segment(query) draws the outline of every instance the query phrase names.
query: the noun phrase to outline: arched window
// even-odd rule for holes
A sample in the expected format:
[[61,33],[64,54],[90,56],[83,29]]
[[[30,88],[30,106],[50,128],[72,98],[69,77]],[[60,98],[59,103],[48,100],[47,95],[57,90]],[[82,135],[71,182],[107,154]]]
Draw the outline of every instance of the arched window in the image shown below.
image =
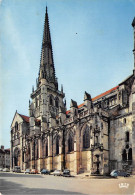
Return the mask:
[[36,97],[35,102],[36,109],[38,106],[38,99]]
[[70,152],[74,151],[74,142],[73,137],[70,133],[69,135],[68,142],[68,152]]
[[53,105],[53,96],[51,94],[50,97],[49,101],[50,105],[54,106]]
[[55,101],[55,105],[58,109],[59,105],[59,101],[58,97],[56,97]]
[[122,160],[125,161],[127,160],[127,154],[125,149],[124,148],[122,155]]
[[132,148],[130,148],[128,152],[128,160],[132,160]]
[[18,139],[20,135],[18,131],[17,135],[17,139]]
[[56,155],[60,154],[59,153],[59,137],[57,135],[56,140]]
[[38,139],[37,142],[37,149],[36,154],[37,152],[36,156],[38,160],[39,157],[38,152]]
[[46,158],[48,155],[48,142],[46,142]]
[[15,125],[15,131],[19,130],[18,129],[18,122],[16,122]]
[[89,127],[87,126],[84,132],[83,137],[83,148],[89,148],[90,146],[90,134]]
[[24,158],[25,154],[23,151],[22,158],[23,163],[24,162]]
[[129,142],[129,132],[127,130],[126,134],[126,138],[125,141],[128,142]]
[[34,140],[32,147],[32,160],[36,159],[35,158],[35,142]]

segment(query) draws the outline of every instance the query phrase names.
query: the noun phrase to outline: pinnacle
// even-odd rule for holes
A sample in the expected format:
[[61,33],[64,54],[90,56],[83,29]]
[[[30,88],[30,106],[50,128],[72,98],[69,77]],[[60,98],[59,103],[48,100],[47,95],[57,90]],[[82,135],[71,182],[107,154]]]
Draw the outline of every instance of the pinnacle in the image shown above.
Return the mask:
[[135,27],[135,16],[132,23],[132,26]]

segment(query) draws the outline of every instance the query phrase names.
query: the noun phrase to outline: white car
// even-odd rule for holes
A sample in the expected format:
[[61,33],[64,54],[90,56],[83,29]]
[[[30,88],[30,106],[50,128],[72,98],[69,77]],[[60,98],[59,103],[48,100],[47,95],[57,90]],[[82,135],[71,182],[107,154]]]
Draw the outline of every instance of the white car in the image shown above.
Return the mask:
[[53,173],[54,176],[62,176],[63,174],[61,170],[55,170]]
[[3,168],[0,168],[0,171],[3,171]]
[[9,172],[11,171],[7,168],[5,168],[4,167],[3,172]]

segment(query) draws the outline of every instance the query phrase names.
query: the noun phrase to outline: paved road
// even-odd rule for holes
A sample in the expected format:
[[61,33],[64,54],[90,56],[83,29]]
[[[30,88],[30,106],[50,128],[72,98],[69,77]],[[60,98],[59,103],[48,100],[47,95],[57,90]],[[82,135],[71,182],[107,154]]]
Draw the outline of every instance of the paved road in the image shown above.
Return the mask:
[[10,173],[0,173],[0,191],[2,195],[5,194],[88,194],[92,195],[101,194],[107,194],[105,195],[112,194],[131,194],[133,195],[135,192],[135,178],[130,177],[130,178],[107,179],[90,179],[88,178],[82,179],[78,177],[64,178],[51,175],[30,175]]

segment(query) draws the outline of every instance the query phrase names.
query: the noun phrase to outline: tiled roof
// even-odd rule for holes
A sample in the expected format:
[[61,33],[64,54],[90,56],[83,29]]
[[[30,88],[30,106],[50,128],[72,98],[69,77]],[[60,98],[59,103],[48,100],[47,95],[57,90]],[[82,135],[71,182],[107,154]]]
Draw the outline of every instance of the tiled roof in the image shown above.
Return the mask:
[[23,115],[19,114],[23,119],[25,122],[29,123],[29,119],[30,117]]
[[[23,119],[25,122],[29,123],[29,121],[30,117],[20,114],[19,114]],[[36,122],[40,122],[40,120],[39,119],[35,119]]]
[[4,150],[6,151],[10,151],[10,148],[6,149]]
[[116,90],[119,86],[117,86],[113,88],[97,96],[93,98],[92,97],[92,101],[94,101],[100,98],[105,96],[106,95],[107,95]]
[[1,149],[0,149],[0,153],[3,153],[4,155],[5,151]]
[[[117,86],[113,88],[97,96],[93,98],[92,97],[92,101],[98,100],[99,98],[104,97],[104,96],[109,94],[117,89],[119,86]],[[80,108],[85,104],[83,103],[79,105],[78,104],[78,108]],[[70,112],[70,110],[66,111],[66,114],[69,114]]]

